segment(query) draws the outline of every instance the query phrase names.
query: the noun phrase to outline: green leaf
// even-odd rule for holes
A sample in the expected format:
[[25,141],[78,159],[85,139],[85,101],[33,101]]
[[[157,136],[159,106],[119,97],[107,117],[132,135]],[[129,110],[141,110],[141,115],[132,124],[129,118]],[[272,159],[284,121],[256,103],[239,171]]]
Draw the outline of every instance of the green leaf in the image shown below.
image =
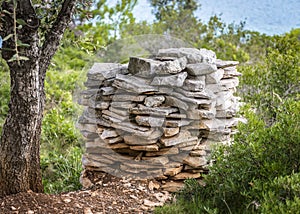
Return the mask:
[[6,10],[2,10],[2,12],[7,14],[11,15],[12,13]]
[[29,60],[29,58],[24,56],[19,56],[18,60],[19,59],[20,60],[24,60],[25,61]]
[[27,23],[22,19],[17,19],[16,22],[21,25],[27,25]]
[[3,41],[5,41],[11,38],[12,36],[13,38],[13,34],[10,34],[4,38]]
[[17,40],[17,46],[20,47],[30,47],[30,45],[22,42],[23,41]]
[[17,54],[14,54],[11,59],[8,60],[8,62],[16,61],[18,56]]

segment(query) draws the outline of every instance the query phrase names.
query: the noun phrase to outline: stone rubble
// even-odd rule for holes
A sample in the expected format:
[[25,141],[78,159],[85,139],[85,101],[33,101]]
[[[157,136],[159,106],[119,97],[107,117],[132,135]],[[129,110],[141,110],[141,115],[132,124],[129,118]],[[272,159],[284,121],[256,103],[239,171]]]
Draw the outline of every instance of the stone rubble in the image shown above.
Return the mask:
[[239,98],[234,96],[240,74],[236,69],[238,62],[217,59],[214,52],[206,49],[182,48],[160,49],[155,58],[151,59],[131,57],[127,65],[115,63],[95,63],[87,74],[88,79],[85,85],[87,89],[81,93],[80,104],[86,107],[77,125],[86,139],[86,149],[82,162],[85,170],[96,171],[103,171],[118,176],[130,177],[138,179],[153,178],[161,181],[163,189],[173,191],[181,187],[184,179],[192,178],[201,179],[201,173],[206,173],[211,162],[209,157],[213,146],[217,144],[228,144],[237,124],[241,119],[236,116],[239,106]]

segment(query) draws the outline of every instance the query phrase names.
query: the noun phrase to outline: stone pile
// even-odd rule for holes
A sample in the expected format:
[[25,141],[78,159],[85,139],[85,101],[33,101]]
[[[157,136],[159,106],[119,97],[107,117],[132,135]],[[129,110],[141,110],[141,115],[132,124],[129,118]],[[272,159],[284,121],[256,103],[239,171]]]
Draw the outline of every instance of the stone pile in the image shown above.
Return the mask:
[[95,63],[87,75],[86,90],[82,92],[79,104],[86,106],[78,125],[86,140],[86,150],[82,161],[85,169],[91,171],[103,171],[118,176],[137,178],[153,178],[163,181],[163,188],[171,191],[180,186],[183,180],[189,178],[200,178],[202,173],[206,172],[211,162],[209,158],[212,147],[218,143],[230,144],[230,139],[240,118],[235,117],[239,105],[238,98],[233,95],[239,83],[238,77],[240,73],[235,69],[238,62],[216,59],[215,53],[207,49],[181,48],[172,48],[168,49],[162,49],[151,59],[145,58],[131,57],[128,64],[106,63]]

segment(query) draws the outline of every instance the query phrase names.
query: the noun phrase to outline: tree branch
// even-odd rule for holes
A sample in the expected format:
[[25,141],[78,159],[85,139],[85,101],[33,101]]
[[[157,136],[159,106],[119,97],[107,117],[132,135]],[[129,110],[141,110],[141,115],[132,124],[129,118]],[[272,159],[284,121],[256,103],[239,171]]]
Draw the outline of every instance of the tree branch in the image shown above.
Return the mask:
[[62,7],[52,27],[45,36],[46,39],[41,50],[40,65],[40,76],[44,76],[52,58],[58,48],[60,42],[66,29],[67,28],[72,16],[75,6],[75,4],[77,0],[64,0]]

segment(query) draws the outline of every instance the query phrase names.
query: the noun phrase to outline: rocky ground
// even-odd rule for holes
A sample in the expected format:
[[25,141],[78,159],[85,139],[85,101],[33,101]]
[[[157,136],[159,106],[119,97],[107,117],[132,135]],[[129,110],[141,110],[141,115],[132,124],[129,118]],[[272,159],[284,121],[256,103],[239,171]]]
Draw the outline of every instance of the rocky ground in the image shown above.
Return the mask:
[[62,214],[71,213],[95,214],[114,213],[153,213],[155,206],[161,206],[172,198],[169,192],[158,190],[159,184],[153,180],[141,180],[137,181],[133,180],[119,178],[103,173],[98,173],[96,177],[92,177],[91,179],[95,185],[89,189],[73,192],[64,193],[53,195],[29,192],[8,196],[4,198],[0,198],[0,214],[27,214],[64,213]]

